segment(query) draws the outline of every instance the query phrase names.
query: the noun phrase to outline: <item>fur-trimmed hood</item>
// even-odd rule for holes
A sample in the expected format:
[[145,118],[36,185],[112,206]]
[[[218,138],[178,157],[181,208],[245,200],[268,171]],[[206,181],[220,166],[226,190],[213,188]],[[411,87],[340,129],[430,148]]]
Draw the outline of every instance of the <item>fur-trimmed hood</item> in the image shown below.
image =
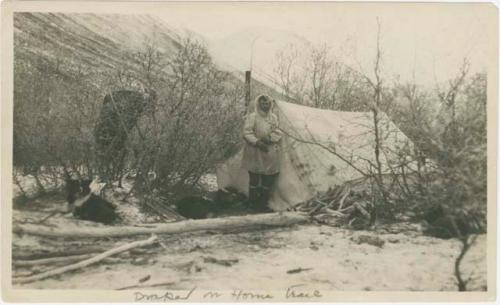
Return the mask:
[[[271,97],[267,95],[262,94],[258,96],[252,101],[251,101],[248,107],[248,113],[252,113],[255,112],[259,114],[260,116],[265,117],[274,112],[274,109],[276,105],[275,100],[271,98]],[[265,97],[271,102],[271,106],[269,111],[270,112],[266,113],[260,109],[259,100],[261,97]]]

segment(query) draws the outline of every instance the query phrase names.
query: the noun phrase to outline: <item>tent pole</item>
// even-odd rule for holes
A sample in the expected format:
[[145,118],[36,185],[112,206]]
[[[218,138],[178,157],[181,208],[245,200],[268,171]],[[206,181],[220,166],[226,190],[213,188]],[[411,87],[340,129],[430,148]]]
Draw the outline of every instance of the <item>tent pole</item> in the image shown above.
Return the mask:
[[245,71],[245,106],[247,109],[250,102],[251,94],[251,71],[249,70],[247,71]]

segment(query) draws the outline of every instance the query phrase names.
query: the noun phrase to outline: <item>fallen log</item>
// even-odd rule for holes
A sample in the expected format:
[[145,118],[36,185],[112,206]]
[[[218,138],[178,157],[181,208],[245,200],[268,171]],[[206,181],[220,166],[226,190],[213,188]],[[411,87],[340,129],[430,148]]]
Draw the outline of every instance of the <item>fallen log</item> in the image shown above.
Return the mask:
[[335,216],[342,217],[346,217],[349,216],[338,211],[328,208],[326,208],[326,211],[331,214]]
[[92,257],[92,255],[90,254],[86,254],[82,255],[74,255],[63,257],[57,257],[41,259],[29,260],[13,260],[12,264],[13,264],[14,267],[25,267],[41,265],[45,265],[49,264],[66,262],[66,263],[78,261]]
[[[74,249],[58,250],[50,252],[46,251],[42,252],[25,254],[17,253],[13,253],[12,260],[30,260],[43,259],[59,257],[64,257],[76,255],[81,255],[101,252],[106,251],[106,248],[99,246],[94,246],[90,247],[86,246],[84,248],[78,249]],[[84,246],[79,246],[82,247]]]
[[348,187],[346,192],[345,193],[342,197],[339,203],[339,208],[338,206],[337,210],[340,211],[342,210],[345,199],[349,196],[350,192],[350,188]]
[[[31,266],[29,270],[19,271],[15,271],[11,278],[21,278],[35,275],[43,273],[51,270],[58,266],[61,262],[65,262],[63,261],[59,262],[57,262],[52,265],[38,266]],[[108,257],[100,261],[100,263],[111,264],[116,264],[122,262],[123,262],[123,260],[119,258],[112,257]],[[20,267],[23,268],[27,268],[25,267]]]
[[354,203],[353,205],[365,218],[370,219],[371,217],[370,213],[359,203],[355,202],[357,203]]
[[35,223],[37,224],[41,224],[43,223],[50,218],[56,215],[61,213],[62,214],[64,213],[60,211],[57,211],[53,212],[48,215],[39,221]]
[[16,278],[12,280],[12,284],[22,284],[44,279],[52,276],[61,274],[70,271],[79,269],[98,262],[108,257],[137,247],[141,247],[153,244],[157,241],[157,237],[153,235],[148,239],[125,244],[102,253],[98,255],[71,265],[68,265],[35,275],[27,277],[22,277]]
[[38,236],[57,237],[87,238],[126,237],[139,235],[162,234],[175,234],[200,231],[221,230],[246,229],[257,229],[286,226],[309,222],[309,216],[295,212],[286,212],[284,213],[274,213],[218,218],[194,220],[187,220],[170,223],[161,224],[154,227],[112,226],[103,227],[73,228],[66,228],[62,230],[32,225],[19,225],[14,227],[14,233],[34,235]]
[[17,271],[12,274],[12,278],[25,277],[29,276],[34,274],[34,272],[29,270],[24,270],[22,271]]
[[318,205],[310,211],[308,213],[309,215],[313,215],[319,211],[320,209],[324,208],[324,206],[320,204]]
[[114,290],[120,290],[135,289],[150,288],[155,287],[168,286],[173,285],[177,283],[176,281],[166,281],[168,282],[164,282],[149,284],[141,284],[133,285],[117,288]]

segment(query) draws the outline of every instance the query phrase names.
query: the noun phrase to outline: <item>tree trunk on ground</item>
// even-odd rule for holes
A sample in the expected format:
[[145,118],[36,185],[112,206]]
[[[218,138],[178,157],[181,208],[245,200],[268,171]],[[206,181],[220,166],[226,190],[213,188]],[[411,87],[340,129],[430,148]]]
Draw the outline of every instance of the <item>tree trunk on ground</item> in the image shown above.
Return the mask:
[[[13,270],[12,278],[22,278],[39,274],[50,271],[56,267],[60,266],[63,263],[71,263],[71,261],[66,261],[60,260],[62,261],[55,262],[49,265],[45,265],[41,266],[39,265],[35,266],[23,267],[20,268],[31,268],[28,270],[22,270],[20,271],[16,269]],[[112,264],[118,263],[122,261],[120,258],[110,257],[108,257],[100,261],[101,263]],[[92,256],[88,256],[89,259]]]
[[80,246],[71,245],[71,247],[83,247],[79,249],[66,249],[64,250],[60,249],[53,252],[28,253],[25,254],[21,253],[21,250],[16,250],[13,254],[13,260],[29,260],[44,259],[58,257],[64,257],[76,255],[81,255],[93,253],[102,252],[106,250],[106,248],[99,246],[94,246],[90,247],[86,245]]
[[63,257],[57,257],[41,259],[31,260],[14,260],[12,264],[16,267],[25,267],[41,265],[51,264],[55,263],[68,262],[68,263],[78,261],[92,257],[92,255],[90,254],[84,254],[82,255],[75,255]]
[[70,265],[58,268],[39,274],[27,277],[23,277],[17,278],[12,281],[13,284],[22,284],[44,279],[52,276],[61,274],[70,271],[79,269],[98,262],[110,256],[129,250],[133,248],[146,246],[157,242],[157,237],[152,235],[149,239],[128,243],[100,254],[96,256],[79,262],[75,264]]
[[209,219],[180,221],[171,223],[161,224],[151,228],[147,227],[136,227],[126,226],[116,227],[80,228],[65,228],[64,232],[57,228],[53,228],[27,224],[14,226],[13,232],[16,233],[52,237],[89,238],[124,237],[139,235],[158,234],[175,234],[200,231],[221,230],[233,230],[238,229],[253,230],[274,227],[288,226],[301,223],[305,223],[310,219],[307,215],[294,212],[288,212],[284,213],[274,213]]

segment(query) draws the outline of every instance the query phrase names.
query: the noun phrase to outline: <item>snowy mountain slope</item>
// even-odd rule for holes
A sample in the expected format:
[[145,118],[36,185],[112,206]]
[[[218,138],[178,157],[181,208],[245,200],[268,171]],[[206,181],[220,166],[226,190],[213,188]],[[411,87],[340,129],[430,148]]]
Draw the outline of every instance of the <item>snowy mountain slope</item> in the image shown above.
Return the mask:
[[[87,13],[83,14],[73,13],[68,14],[58,13],[38,13],[24,12],[14,14],[14,30],[15,60],[19,63],[30,63],[42,61],[59,62],[76,71],[83,69],[96,72],[125,67],[134,69],[134,62],[130,56],[131,52],[136,52],[142,49],[145,43],[154,41],[157,48],[167,54],[174,54],[181,45],[182,39],[190,37],[208,45],[207,41],[203,36],[185,28],[177,28],[156,17],[149,15],[91,14]],[[236,68],[220,59],[227,56],[220,56],[212,50],[211,54],[220,70],[228,71],[234,77],[233,81],[241,83],[244,79],[244,70]],[[254,81],[254,86],[257,91],[270,91],[258,81]],[[239,48],[244,48],[241,42]]]
[[99,69],[118,67],[123,64],[123,60],[128,60],[126,51],[137,51],[146,40],[154,36],[159,49],[168,52],[174,52],[179,46],[179,36],[161,22],[146,15],[108,15],[86,14],[36,13],[16,13],[14,17],[15,37],[15,53],[17,57],[37,55],[50,59],[54,59],[72,62],[75,65],[82,65]]

